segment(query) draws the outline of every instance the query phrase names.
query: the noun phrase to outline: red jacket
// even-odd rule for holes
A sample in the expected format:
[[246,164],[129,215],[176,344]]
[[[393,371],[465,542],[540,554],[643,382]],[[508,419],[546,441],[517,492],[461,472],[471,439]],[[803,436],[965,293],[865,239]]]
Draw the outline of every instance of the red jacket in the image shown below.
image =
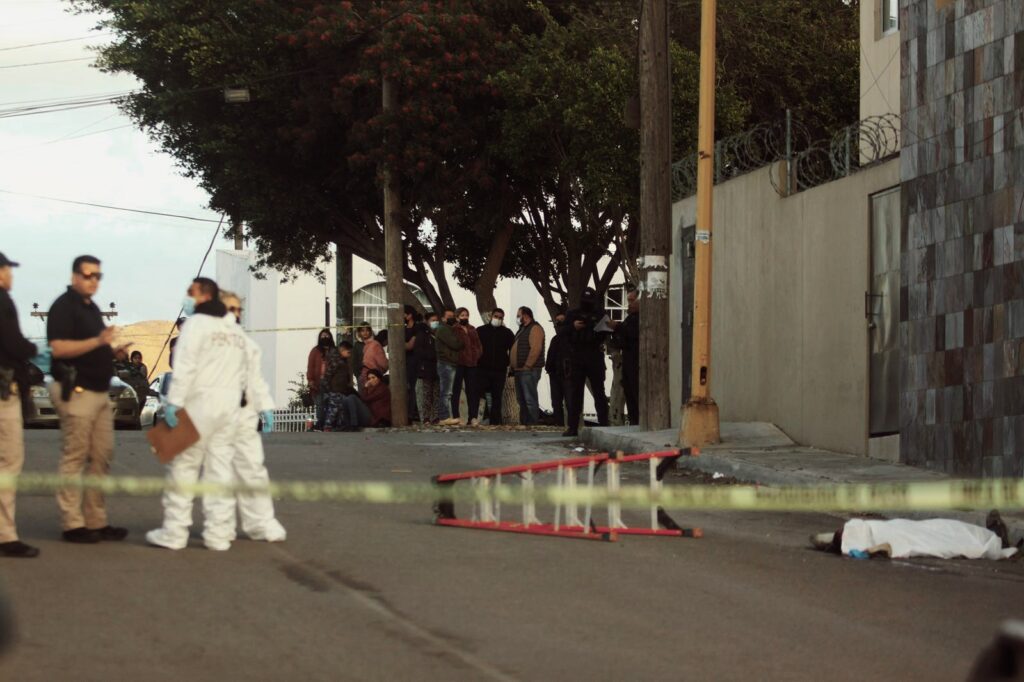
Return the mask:
[[371,338],[364,343],[362,362],[363,363],[360,378],[364,383],[370,370],[377,369],[382,375],[387,373],[389,365],[388,360],[382,345],[376,340]]
[[309,354],[307,364],[307,371],[306,375],[308,385],[312,393],[316,394],[320,392],[320,382],[324,372],[325,366],[325,354],[321,351],[319,347],[314,347]]
[[465,367],[476,367],[483,353],[482,345],[476,329],[471,326],[464,326],[460,324],[455,326],[455,330],[463,341],[463,347],[459,354],[459,365]]
[[362,394],[362,399],[369,409],[371,414],[370,427],[379,427],[391,424],[391,396],[389,387],[381,381],[374,388],[364,387]]

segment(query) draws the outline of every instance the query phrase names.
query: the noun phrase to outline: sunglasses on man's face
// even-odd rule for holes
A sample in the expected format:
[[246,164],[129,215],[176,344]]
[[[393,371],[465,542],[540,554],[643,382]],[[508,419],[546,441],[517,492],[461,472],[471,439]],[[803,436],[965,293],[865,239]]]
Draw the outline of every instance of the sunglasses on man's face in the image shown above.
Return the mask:
[[86,280],[96,281],[97,282],[101,281],[103,276],[101,272],[95,272],[86,274],[79,271],[76,274]]

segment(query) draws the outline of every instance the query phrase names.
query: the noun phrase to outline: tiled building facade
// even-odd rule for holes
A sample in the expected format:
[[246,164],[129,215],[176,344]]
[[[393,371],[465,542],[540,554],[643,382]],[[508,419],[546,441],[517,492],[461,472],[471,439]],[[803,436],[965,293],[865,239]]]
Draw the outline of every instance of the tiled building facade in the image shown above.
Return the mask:
[[900,449],[902,461],[962,475],[1013,476],[1024,475],[1024,0],[900,0],[902,132],[901,183]]

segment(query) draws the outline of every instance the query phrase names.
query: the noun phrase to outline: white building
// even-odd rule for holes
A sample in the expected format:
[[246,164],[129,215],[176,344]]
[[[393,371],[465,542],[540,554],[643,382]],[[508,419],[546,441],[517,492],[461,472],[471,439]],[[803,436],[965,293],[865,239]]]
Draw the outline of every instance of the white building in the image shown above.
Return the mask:
[[[315,344],[319,330],[336,324],[334,293],[336,266],[334,261],[324,264],[324,282],[309,274],[288,278],[276,271],[254,273],[258,255],[252,250],[218,250],[216,258],[216,280],[221,287],[234,292],[241,298],[243,310],[242,323],[262,348],[264,372],[277,405],[285,406],[292,398],[293,383],[304,380],[308,353]],[[359,258],[353,258],[353,293],[354,322],[369,321],[376,331],[385,326],[386,312],[384,277],[377,267]],[[514,314],[519,306],[531,307],[550,340],[553,336],[554,329],[542,299],[529,281],[500,279],[495,291],[496,305],[506,311],[507,324],[515,331]],[[477,311],[474,293],[455,286],[453,292],[455,305],[469,308],[473,326],[485,324]],[[621,320],[623,299],[620,287],[611,293],[611,314]],[[538,389],[542,409],[550,409],[550,390],[546,372]],[[593,406],[588,392],[585,413],[593,413]],[[611,371],[609,367],[606,387],[610,393]]]

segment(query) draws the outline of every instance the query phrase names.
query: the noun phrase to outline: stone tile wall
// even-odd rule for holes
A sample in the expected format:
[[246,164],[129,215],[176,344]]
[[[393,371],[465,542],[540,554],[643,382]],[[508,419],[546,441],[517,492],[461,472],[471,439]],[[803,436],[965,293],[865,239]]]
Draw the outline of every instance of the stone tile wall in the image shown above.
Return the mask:
[[1024,474],[1024,168],[1024,0],[901,0],[902,192],[901,259],[901,458],[906,462],[962,475],[1017,476]]

